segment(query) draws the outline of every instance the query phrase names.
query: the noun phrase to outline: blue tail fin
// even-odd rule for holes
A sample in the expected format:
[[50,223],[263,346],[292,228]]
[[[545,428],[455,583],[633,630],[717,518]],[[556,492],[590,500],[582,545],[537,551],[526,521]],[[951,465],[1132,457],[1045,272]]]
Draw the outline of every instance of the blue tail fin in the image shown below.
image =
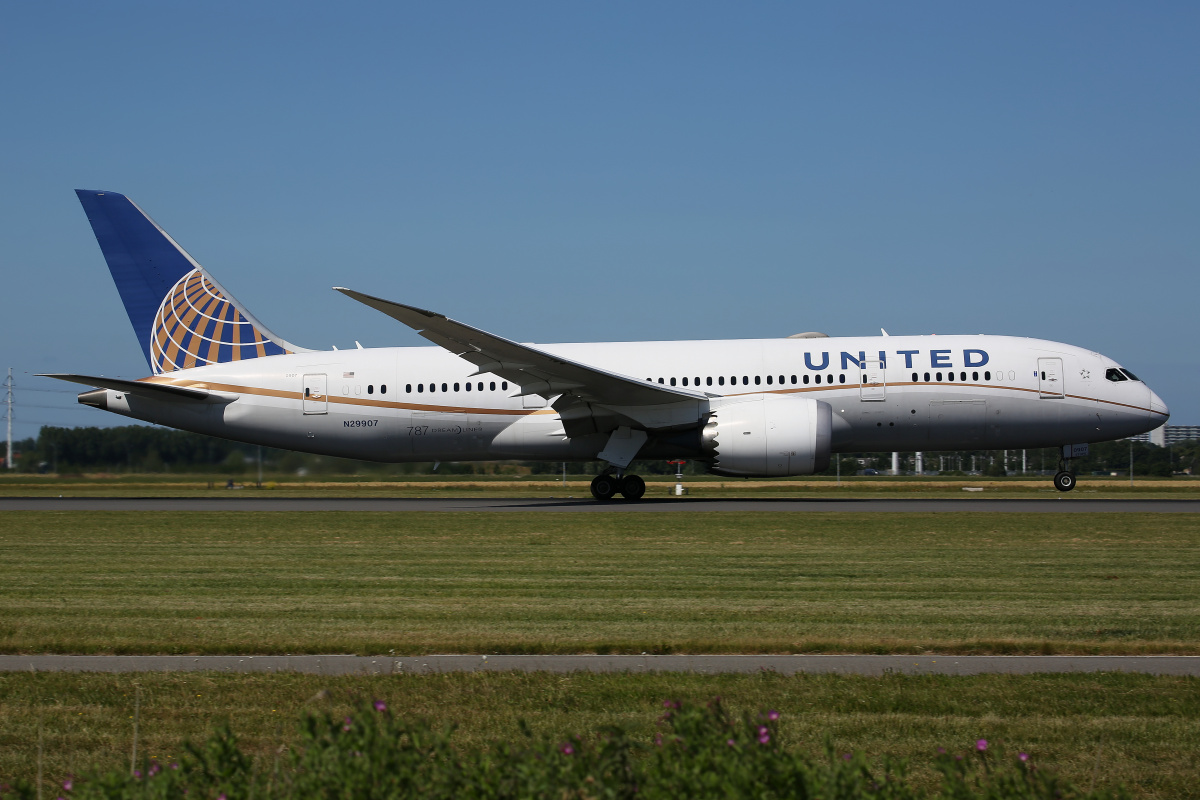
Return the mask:
[[126,196],[111,192],[77,190],[77,194],[93,229],[149,365],[155,374],[210,364],[303,351],[270,332],[253,317],[196,262],[176,242]]

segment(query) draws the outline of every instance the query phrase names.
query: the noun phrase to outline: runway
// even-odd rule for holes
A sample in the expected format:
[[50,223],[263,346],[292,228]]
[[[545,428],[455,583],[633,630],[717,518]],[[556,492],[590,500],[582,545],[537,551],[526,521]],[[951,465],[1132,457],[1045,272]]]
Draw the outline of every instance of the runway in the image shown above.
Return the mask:
[[328,675],[390,675],[493,671],[570,673],[671,672],[713,674],[773,672],[785,675],[829,673],[871,676],[891,674],[935,675],[1018,674],[1119,672],[1200,677],[1200,656],[1002,656],[798,655],[437,655],[405,657],[337,655],[248,656],[140,656],[0,655],[0,672],[84,672],[125,673],[148,672],[302,673]]
[[748,512],[753,511],[810,513],[819,512],[892,513],[898,512],[1067,513],[1123,512],[1128,513],[1200,513],[1200,499],[1094,499],[1055,495],[1042,499],[922,499],[918,498],[858,499],[750,499],[742,498],[710,499],[690,498],[646,499],[636,502],[616,501],[602,503],[586,498],[281,498],[239,496],[226,498],[114,497],[0,497],[0,511],[178,511],[219,512],[242,511],[265,512],[275,511],[478,512],[511,512],[666,513],[684,511]]

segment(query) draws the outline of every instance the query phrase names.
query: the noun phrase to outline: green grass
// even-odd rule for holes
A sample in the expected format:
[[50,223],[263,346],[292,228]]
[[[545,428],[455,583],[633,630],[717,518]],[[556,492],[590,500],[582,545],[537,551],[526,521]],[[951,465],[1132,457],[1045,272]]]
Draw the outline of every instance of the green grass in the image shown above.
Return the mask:
[[3,512],[0,520],[0,652],[165,653],[697,652],[1200,653],[1200,520],[1189,514],[981,514],[731,513],[609,514],[493,513],[290,513]]
[[[588,476],[569,476],[566,488],[556,475],[417,475],[383,479],[359,476],[327,476],[300,478],[294,475],[265,475],[263,488],[256,488],[252,473],[234,478],[243,489],[231,491],[225,488],[228,476],[193,474],[142,474],[91,476],[0,475],[0,497],[239,497],[563,497],[568,495],[590,500]],[[839,479],[821,476],[771,480],[742,480],[703,475],[683,479],[691,498],[859,498],[904,497],[969,499],[1014,498],[1081,498],[1200,499],[1200,479],[1178,476],[1174,478],[1138,478],[1131,487],[1126,477],[1081,476],[1077,490],[1065,496],[1053,489],[1049,476],[1027,476],[1023,478],[955,477],[846,477]],[[672,495],[676,480],[671,476],[646,476],[649,497],[666,497]],[[964,492],[962,487],[983,487],[983,493]]]
[[983,737],[1010,754],[1021,749],[1083,787],[1107,788],[1124,783],[1140,798],[1193,796],[1200,779],[1200,683],[1195,679],[1120,674],[1009,676],[889,676],[885,677],[744,675],[570,675],[499,673],[337,678],[293,675],[146,674],[132,675],[0,674],[0,779],[36,776],[38,725],[43,725],[45,790],[51,798],[64,774],[129,767],[135,695],[140,689],[139,753],[167,760],[178,756],[183,739],[201,740],[214,725],[226,719],[267,770],[277,750],[295,741],[295,722],[304,709],[345,713],[360,699],[382,698],[398,713],[458,725],[456,740],[463,746],[517,736],[517,721],[524,718],[538,734],[561,737],[617,722],[648,743],[664,698],[703,701],[719,695],[732,711],[782,710],[782,733],[789,747],[817,753],[828,735],[840,751],[862,749],[876,761],[885,754],[912,759],[915,781],[931,788],[935,779],[929,766],[937,746],[961,752]]

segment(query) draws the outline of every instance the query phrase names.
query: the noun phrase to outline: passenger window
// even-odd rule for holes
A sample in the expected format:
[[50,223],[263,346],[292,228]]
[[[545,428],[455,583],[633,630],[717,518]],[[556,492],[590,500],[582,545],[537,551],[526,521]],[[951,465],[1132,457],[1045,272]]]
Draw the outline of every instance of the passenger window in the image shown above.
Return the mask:
[[700,378],[695,376],[694,380],[694,384],[692,385],[697,386],[697,387],[701,385]]
[[761,385],[761,376],[756,375],[754,379],[755,386],[756,385]]
[[676,385],[676,379],[673,377],[669,379],[669,383],[672,387]]
[[687,386],[689,385],[687,377],[683,377],[682,380],[682,384],[683,386]]
[[304,394],[305,397],[310,397],[311,395],[310,387],[305,387]]
[[979,374],[977,371],[972,373],[972,381],[978,382],[979,378]]
[[412,394],[412,385],[410,384],[406,384],[406,393]]
[[442,383],[441,387],[441,391],[443,392],[447,392],[448,388],[446,383]]
[[745,385],[749,385],[749,377],[747,376],[743,376],[742,380],[742,384]]
[[768,385],[773,385],[773,377],[774,376],[768,375],[766,379]]
[[846,378],[845,374],[840,374],[839,377],[839,383],[843,384],[846,382]]
[[706,377],[706,385],[711,386],[713,385],[713,381],[711,376],[707,376],[709,377]]
[[1046,379],[1046,374],[1043,370],[1040,374],[1040,376],[1041,380],[1045,381]]
[[380,394],[385,394],[387,390],[387,389],[386,385],[381,385],[380,388]]
[[806,375],[803,376],[803,384],[807,386],[810,382],[810,376],[806,374]]
[[822,376],[818,374],[817,374],[814,379],[816,384],[820,384],[822,381]]
[[991,375],[990,371],[985,371],[984,376],[985,380],[990,381],[991,379]]
[[495,392],[496,388],[496,384],[493,380],[490,383],[490,390]]
[[502,390],[508,391],[508,384],[506,381],[502,381],[501,386]]
[[453,386],[454,391],[456,392],[460,391],[460,384],[456,382]]
[[918,382],[919,378],[919,377],[918,373],[913,373],[912,376],[912,382]]
[[1125,368],[1121,368],[1121,372],[1128,378],[1133,381],[1138,381],[1139,379],[1131,372]]
[[722,386],[725,384],[725,380],[724,376],[719,376],[718,379],[718,385]]
[[465,385],[465,390],[469,392],[472,391],[472,383],[470,382],[466,382]]
[[967,376],[966,372],[962,372],[960,375],[960,379],[962,382],[966,382],[967,378]]
[[1127,379],[1118,368],[1109,368],[1106,372],[1106,379],[1113,382],[1119,382],[1127,380]]
[[779,377],[779,384],[782,385],[785,383],[785,376],[781,375]]
[[924,382],[930,382],[931,378],[931,377],[930,373],[924,373]]
[[431,383],[429,387],[429,392],[433,393],[437,391],[437,387],[435,383]]
[[373,385],[369,384],[367,389],[368,395],[373,394],[374,390],[374,389]]
[[665,382],[663,378],[661,377],[658,378],[658,383],[660,384],[664,384]]
[[477,390],[479,391],[483,391],[484,390],[484,386],[483,382],[478,382],[477,386]]
[[942,381],[942,374],[943,373],[940,372],[936,373],[936,379],[937,383]]
[[797,385],[797,377],[794,373],[792,376],[791,374],[791,384],[795,385],[796,383]]
[[418,393],[422,393],[424,392],[424,388],[423,384],[419,384],[418,383],[417,388]]

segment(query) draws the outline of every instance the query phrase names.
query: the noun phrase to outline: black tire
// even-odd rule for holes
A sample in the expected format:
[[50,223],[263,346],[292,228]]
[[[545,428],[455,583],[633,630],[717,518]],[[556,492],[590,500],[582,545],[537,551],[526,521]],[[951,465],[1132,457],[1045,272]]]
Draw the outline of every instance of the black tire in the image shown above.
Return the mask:
[[625,499],[633,501],[639,500],[644,496],[646,489],[645,481],[639,476],[633,474],[629,474],[624,476],[621,481],[619,490]]
[[1076,478],[1074,474],[1064,471],[1060,471],[1055,475],[1054,480],[1055,488],[1062,492],[1068,492],[1074,489],[1076,485]]
[[604,502],[611,500],[617,492],[618,488],[617,480],[612,475],[598,475],[592,480],[590,488],[592,495],[596,500]]

